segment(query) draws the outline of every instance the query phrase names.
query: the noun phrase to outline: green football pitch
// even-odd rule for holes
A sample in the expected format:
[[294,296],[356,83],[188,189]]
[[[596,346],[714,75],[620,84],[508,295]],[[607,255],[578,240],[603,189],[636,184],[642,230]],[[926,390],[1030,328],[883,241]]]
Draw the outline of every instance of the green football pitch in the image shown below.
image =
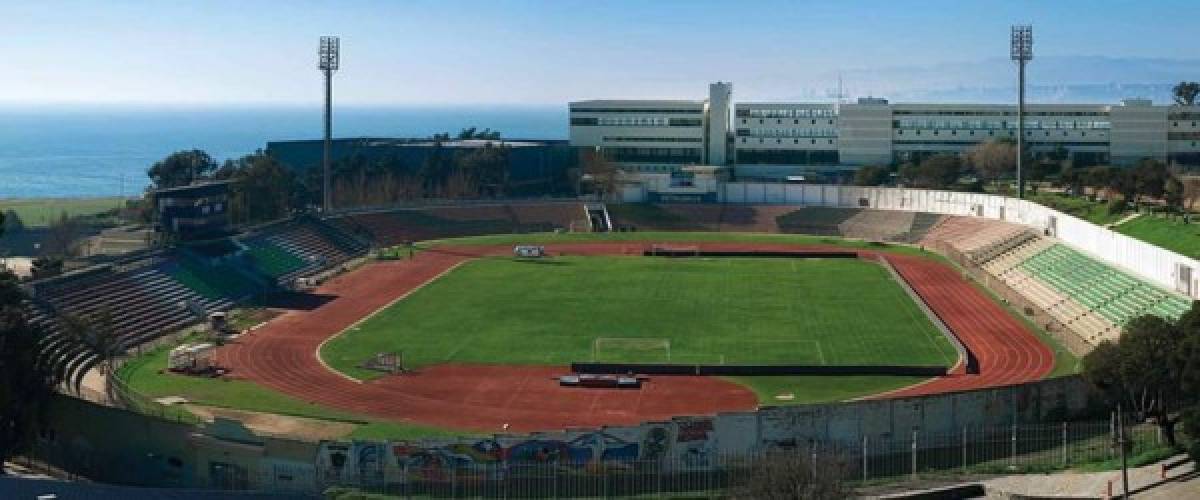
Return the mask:
[[[579,361],[710,363],[952,365],[957,352],[883,267],[873,262],[851,259],[696,258],[678,259],[635,257],[557,257],[538,260],[480,259],[465,264],[328,342],[320,354],[334,369],[364,380],[380,374],[358,367],[378,352],[401,352],[407,369],[445,362],[559,365]],[[873,384],[881,389],[914,382],[908,377],[893,377],[889,382]]]

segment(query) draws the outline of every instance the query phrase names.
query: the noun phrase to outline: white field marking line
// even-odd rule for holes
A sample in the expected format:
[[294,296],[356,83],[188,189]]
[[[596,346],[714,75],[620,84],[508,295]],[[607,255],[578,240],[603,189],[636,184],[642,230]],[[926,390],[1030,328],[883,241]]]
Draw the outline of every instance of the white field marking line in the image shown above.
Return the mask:
[[327,338],[319,344],[314,352],[314,356],[324,368],[333,373],[356,383],[362,384],[364,381],[334,369],[326,363],[320,355],[320,352],[327,343],[351,330],[402,300],[431,283],[437,280],[462,265],[476,259],[466,259],[455,264],[436,275],[432,278],[417,286],[367,315],[361,318],[337,333]]
[[822,365],[827,365],[821,346],[821,341],[814,339],[762,339],[760,340],[755,340],[745,341],[744,343],[748,345],[759,344],[775,344],[798,343],[809,343],[815,345]]

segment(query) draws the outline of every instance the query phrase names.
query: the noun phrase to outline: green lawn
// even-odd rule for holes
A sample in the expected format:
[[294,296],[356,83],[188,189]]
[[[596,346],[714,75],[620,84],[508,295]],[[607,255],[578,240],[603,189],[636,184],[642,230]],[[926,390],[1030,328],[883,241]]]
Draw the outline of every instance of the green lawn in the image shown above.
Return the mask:
[[16,212],[25,225],[31,227],[48,225],[52,220],[57,218],[65,211],[71,216],[97,214],[123,206],[123,198],[117,197],[106,197],[102,198],[45,198],[23,199],[0,199],[0,213],[12,210]]
[[198,404],[243,410],[353,423],[358,426],[348,437],[361,439],[385,437],[395,439],[426,437],[445,437],[471,434],[411,424],[378,420],[302,401],[248,381],[185,376],[169,372],[166,368],[170,345],[147,353],[124,364],[117,375],[134,391],[150,398],[180,396]]
[[[880,265],[854,259],[661,259],[630,257],[558,257],[534,262],[500,258],[469,262],[326,344],[320,355],[335,369],[359,378],[373,378],[379,373],[357,367],[364,360],[378,352],[403,351],[406,367],[416,367],[451,361],[484,363],[559,364],[588,360],[645,362],[818,364],[954,364],[957,352]],[[914,383],[910,377],[886,377],[868,382],[863,378],[750,377],[737,379],[755,388],[766,403],[777,403],[773,396],[791,386],[798,402],[838,400]]]
[[426,241],[418,244],[422,249],[444,245],[484,245],[539,244],[592,242],[642,242],[647,243],[681,241],[686,242],[733,242],[823,245],[841,247],[848,249],[861,249],[884,250],[895,253],[918,255],[934,255],[913,246],[841,239],[835,237],[792,234],[745,233],[723,232],[652,231],[638,232],[590,233],[560,233],[502,234],[465,237]]
[[1107,210],[1107,204],[1102,202],[1095,202],[1083,197],[1079,197],[1058,193],[1039,193],[1035,195],[1031,194],[1026,196],[1029,200],[1091,222],[1098,225],[1103,225],[1113,223],[1122,218],[1126,213],[1114,214],[1110,215]]
[[1153,215],[1143,215],[1114,228],[1118,232],[1193,258],[1200,258],[1200,218],[1194,218],[1192,223],[1186,224],[1179,218],[1170,219]]

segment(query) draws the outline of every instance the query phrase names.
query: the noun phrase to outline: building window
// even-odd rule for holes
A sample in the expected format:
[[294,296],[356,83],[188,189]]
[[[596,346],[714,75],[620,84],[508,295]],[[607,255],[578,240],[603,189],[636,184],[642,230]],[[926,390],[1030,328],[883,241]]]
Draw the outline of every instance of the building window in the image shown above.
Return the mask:
[[811,124],[814,125],[815,125],[815,119],[813,120],[811,120]]

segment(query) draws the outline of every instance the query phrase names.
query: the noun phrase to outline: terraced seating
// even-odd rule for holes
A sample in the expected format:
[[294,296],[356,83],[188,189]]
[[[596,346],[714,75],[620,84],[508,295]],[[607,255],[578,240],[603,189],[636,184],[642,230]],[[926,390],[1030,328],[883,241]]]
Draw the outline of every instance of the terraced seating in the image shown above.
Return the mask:
[[777,223],[781,232],[831,236],[841,236],[841,224],[862,212],[862,209],[850,208],[803,207],[777,217]]
[[245,257],[247,266],[278,284],[294,283],[295,278],[330,268],[365,253],[367,244],[337,225],[332,225],[313,219],[300,219],[261,229],[253,234],[242,237],[240,241],[248,250]]
[[522,232],[547,231],[562,229],[582,228],[586,226],[586,220],[582,205],[578,203],[547,203],[543,204],[516,204],[510,205],[510,211],[518,226],[523,229]]
[[916,213],[912,212],[872,210],[863,210],[838,225],[841,236],[876,241],[894,241],[902,239],[904,235],[911,230]]
[[[1189,306],[1188,301],[1084,255],[1061,244],[1054,244],[1023,262],[1019,267],[1027,274],[1064,294],[1084,308],[1091,314],[1118,329],[1133,318],[1146,314],[1154,314],[1173,319],[1185,312]],[[1106,330],[1088,336],[1094,337],[1110,332]]]
[[781,232],[777,222],[779,217],[796,210],[796,206],[776,205],[723,205],[719,231],[739,232],[777,233]]
[[172,266],[176,265],[170,258],[156,259],[152,263],[120,271],[109,269],[88,274],[81,283],[75,283],[70,277],[41,286],[35,285],[36,297],[30,307],[32,321],[46,331],[43,352],[55,359],[60,369],[75,385],[95,362],[86,349],[64,339],[57,317],[62,314],[86,316],[106,310],[113,314],[113,325],[123,346],[131,347],[153,339],[201,319],[202,314],[228,308],[234,304],[229,297],[206,297],[177,281],[171,275]]
[[1034,255],[1053,245],[1051,240],[1039,237],[1034,237],[1016,246],[988,261],[983,264],[984,269],[997,278],[1004,279],[1009,271],[1015,269],[1018,265]]
[[894,241],[906,243],[916,243],[925,238],[928,233],[943,222],[946,218],[946,216],[939,214],[915,212],[911,226],[908,232],[897,237]]
[[[539,212],[524,206],[520,211],[511,206],[499,204],[477,207],[442,207],[426,209],[409,209],[363,214],[353,214],[338,218],[333,225],[347,227],[352,232],[368,236],[380,245],[391,246],[408,242],[450,237],[546,231],[559,227],[569,227],[576,218],[583,219],[584,213],[580,205],[568,204],[563,208]],[[578,215],[572,215],[570,206],[578,208]]]
[[258,285],[242,274],[240,270],[229,264],[207,265],[188,258],[182,258],[165,266],[166,272],[177,281],[203,297],[214,300],[228,298],[234,301],[239,301],[264,291]]

